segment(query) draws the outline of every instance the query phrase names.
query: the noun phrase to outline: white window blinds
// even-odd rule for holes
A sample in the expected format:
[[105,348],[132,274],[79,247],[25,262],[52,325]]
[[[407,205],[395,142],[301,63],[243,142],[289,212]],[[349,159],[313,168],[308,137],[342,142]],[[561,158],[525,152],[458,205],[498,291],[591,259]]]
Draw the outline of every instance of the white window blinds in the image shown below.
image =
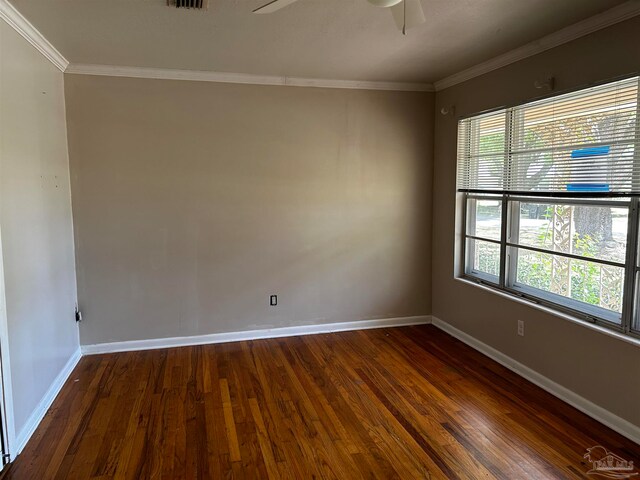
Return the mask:
[[526,194],[568,192],[572,194],[600,192],[618,194],[640,194],[640,142],[638,110],[638,77],[627,79],[461,120],[458,132],[458,190],[465,191],[515,192]]

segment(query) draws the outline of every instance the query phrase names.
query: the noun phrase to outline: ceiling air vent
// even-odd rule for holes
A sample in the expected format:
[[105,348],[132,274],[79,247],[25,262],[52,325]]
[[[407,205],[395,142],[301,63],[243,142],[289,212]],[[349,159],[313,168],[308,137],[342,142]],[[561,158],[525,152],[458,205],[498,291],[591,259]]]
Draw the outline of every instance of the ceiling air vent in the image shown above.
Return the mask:
[[208,0],[167,0],[167,4],[172,7],[190,9],[203,10],[207,9],[208,4]]

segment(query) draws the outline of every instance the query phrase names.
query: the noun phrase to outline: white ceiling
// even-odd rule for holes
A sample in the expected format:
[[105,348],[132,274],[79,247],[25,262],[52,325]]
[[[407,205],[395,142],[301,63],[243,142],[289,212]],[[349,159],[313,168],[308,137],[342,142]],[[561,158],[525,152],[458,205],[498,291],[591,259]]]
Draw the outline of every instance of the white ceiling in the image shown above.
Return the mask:
[[364,0],[302,0],[273,14],[256,16],[250,12],[267,0],[210,0],[208,12],[181,10],[168,7],[165,0],[10,0],[15,7],[72,63],[146,67],[331,79],[430,83],[501,54],[620,4],[626,0],[421,0],[428,22],[403,36],[396,28],[389,11],[371,6]]

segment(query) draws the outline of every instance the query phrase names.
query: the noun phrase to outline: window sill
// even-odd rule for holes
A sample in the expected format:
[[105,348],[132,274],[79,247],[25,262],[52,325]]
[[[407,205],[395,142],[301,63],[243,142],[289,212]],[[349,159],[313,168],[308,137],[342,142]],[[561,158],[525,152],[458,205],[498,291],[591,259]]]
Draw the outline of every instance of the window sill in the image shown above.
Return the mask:
[[535,309],[571,322],[614,338],[631,344],[640,348],[640,338],[626,335],[599,325],[590,323],[573,316],[543,305],[539,304],[487,285],[481,284],[463,277],[456,276],[455,280],[481,289]]

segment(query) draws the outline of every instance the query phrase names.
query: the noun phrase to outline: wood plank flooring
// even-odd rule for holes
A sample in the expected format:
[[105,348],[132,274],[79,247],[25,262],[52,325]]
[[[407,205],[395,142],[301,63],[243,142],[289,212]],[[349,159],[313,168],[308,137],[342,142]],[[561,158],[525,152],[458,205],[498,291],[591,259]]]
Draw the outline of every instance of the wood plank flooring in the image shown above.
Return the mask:
[[593,420],[434,327],[419,326],[94,356],[83,357],[24,451],[6,472],[6,479],[198,479],[254,478],[289,479],[333,478],[464,479],[468,478],[535,479],[595,478],[587,475],[591,465],[583,458],[588,448],[599,444],[640,466],[640,447]]

